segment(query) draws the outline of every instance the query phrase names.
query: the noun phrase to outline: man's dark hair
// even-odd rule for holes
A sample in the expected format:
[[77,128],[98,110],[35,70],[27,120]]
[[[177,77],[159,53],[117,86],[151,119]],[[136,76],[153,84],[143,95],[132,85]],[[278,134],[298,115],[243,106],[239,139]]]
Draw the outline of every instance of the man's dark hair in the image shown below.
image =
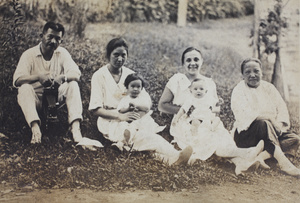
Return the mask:
[[64,36],[65,30],[63,26],[64,25],[62,25],[58,23],[50,22],[48,22],[44,25],[43,30],[43,34],[45,34],[49,28],[57,32],[62,32],[62,36]]

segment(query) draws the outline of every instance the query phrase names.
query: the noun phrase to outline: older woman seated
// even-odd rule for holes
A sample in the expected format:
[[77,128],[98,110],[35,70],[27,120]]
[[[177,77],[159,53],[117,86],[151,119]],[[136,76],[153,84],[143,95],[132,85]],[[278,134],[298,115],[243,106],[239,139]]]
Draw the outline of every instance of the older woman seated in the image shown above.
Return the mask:
[[293,165],[287,158],[283,152],[295,155],[299,146],[300,140],[299,136],[293,133],[289,130],[290,126],[288,110],[284,101],[275,87],[271,84],[265,81],[261,80],[262,76],[261,62],[257,59],[251,58],[243,61],[241,67],[241,71],[244,79],[233,89],[231,100],[231,107],[236,120],[235,127],[234,139],[238,147],[246,148],[256,146],[260,140],[264,140],[265,145],[264,150],[258,157],[262,165],[269,169],[269,166],[264,163],[264,160],[273,157],[277,160],[281,170],[290,175],[295,176],[300,176],[300,170]]

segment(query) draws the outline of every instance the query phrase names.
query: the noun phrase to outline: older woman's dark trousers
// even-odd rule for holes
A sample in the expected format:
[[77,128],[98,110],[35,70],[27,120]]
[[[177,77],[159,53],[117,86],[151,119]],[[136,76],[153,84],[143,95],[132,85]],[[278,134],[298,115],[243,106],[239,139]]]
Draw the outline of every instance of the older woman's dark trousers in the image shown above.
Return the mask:
[[299,146],[300,140],[299,136],[289,131],[290,132],[279,133],[281,132],[276,131],[271,122],[267,120],[255,120],[250,126],[248,129],[239,133],[238,133],[236,129],[234,136],[234,139],[238,147],[243,148],[253,147],[257,145],[260,140],[264,140],[264,149],[272,155],[274,155],[275,145],[280,146],[283,152],[287,152],[290,148],[295,146],[295,144]]

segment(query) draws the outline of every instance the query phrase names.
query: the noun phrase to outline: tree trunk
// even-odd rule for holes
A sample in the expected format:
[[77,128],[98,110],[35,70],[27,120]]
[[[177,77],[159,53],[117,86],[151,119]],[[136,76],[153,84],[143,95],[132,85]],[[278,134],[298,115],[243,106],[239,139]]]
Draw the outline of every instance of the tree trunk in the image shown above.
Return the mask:
[[287,85],[285,82],[285,72],[284,68],[281,63],[280,56],[280,40],[281,30],[280,28],[278,34],[277,38],[277,42],[278,48],[275,52],[276,56],[275,60],[273,73],[272,77],[272,81],[271,81],[277,89],[285,101],[288,102],[289,100],[289,94],[288,90]]
[[74,7],[74,11],[75,11],[72,16],[70,26],[70,30],[73,32],[74,36],[78,36],[79,38],[83,38],[84,36],[84,31],[86,27],[87,21],[86,14],[89,7],[88,3],[87,3],[83,1],[81,2],[77,2]]
[[253,27],[253,56],[254,58],[258,57],[260,60],[260,50],[259,33],[259,23],[260,19],[259,8],[259,2],[260,1],[256,0],[254,2],[254,10]]
[[181,27],[184,27],[186,24],[187,12],[188,0],[179,0],[178,5],[177,21],[177,25]]

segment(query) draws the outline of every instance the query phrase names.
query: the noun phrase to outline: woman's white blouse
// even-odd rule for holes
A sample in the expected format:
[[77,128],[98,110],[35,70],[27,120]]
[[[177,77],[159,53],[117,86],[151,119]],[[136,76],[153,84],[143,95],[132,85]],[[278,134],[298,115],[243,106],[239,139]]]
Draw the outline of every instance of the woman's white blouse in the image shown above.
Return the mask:
[[108,65],[106,65],[104,66],[94,73],[91,82],[91,94],[90,99],[89,110],[93,110],[99,108],[99,107],[104,108],[112,108],[116,109],[122,97],[123,98],[126,94],[126,89],[124,85],[125,78],[130,74],[135,72],[125,67],[122,67],[122,74],[120,79],[118,83],[116,83],[108,69]]
[[237,84],[237,85],[233,90],[231,100],[231,108],[234,114],[236,122],[234,126],[237,128],[238,132],[248,129],[251,124],[257,117],[262,116],[269,117],[274,119],[278,122],[285,123],[289,126],[289,116],[287,108],[285,103],[280,94],[277,90],[272,84],[262,80],[257,88],[250,88],[243,80]]

